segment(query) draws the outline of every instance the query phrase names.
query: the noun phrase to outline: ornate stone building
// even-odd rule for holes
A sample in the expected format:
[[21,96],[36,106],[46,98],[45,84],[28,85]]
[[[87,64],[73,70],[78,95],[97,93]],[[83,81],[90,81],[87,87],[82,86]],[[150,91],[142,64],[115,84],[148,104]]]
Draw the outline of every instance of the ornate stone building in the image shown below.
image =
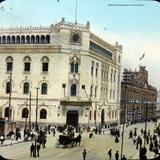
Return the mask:
[[76,126],[79,124],[108,123],[113,123],[119,121],[120,91],[120,76],[121,62],[122,46],[116,42],[115,45],[111,45],[94,34],[90,32],[90,26],[89,22],[85,25],[70,23],[63,18],[60,22],[54,25],[47,27],[20,27],[0,28],[0,61],[1,65],[0,74],[0,117],[7,119],[9,114],[9,107],[11,111],[11,120],[18,122],[35,122],[36,118],[36,106],[37,108],[37,119],[39,124],[47,123],[64,124],[71,124]]
[[135,122],[140,121],[144,121],[146,118],[151,119],[155,117],[156,117],[156,113],[157,95],[157,89],[149,84],[148,81],[148,71],[146,71],[145,66],[140,66],[139,71],[124,70],[123,75],[123,80],[121,83],[121,116],[120,118],[122,123],[125,119],[125,121],[131,121]]

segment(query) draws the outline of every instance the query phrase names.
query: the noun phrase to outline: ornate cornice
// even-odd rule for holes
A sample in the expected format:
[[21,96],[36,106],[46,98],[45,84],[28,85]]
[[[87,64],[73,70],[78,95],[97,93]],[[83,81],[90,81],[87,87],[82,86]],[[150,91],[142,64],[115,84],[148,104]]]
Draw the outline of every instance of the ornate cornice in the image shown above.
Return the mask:
[[90,35],[90,39],[96,42],[101,45],[107,49],[108,49],[113,52],[117,51],[116,50],[115,47],[108,43],[102,39],[100,38],[96,35],[92,33]]
[[31,44],[33,45],[27,44],[28,45],[24,44],[26,45],[22,44],[17,44],[13,45],[9,44],[10,45],[6,44],[1,44],[0,47],[0,54],[8,53],[12,53],[14,54],[19,53],[23,54],[21,53],[57,53],[61,52],[61,46],[59,45],[43,44],[37,44],[35,45]]

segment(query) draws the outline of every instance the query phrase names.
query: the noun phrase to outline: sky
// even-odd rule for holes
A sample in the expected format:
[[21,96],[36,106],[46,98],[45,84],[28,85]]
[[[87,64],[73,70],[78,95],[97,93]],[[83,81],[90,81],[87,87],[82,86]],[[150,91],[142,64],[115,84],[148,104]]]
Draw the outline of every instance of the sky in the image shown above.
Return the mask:
[[[77,0],[77,12],[75,11],[76,5],[76,0],[6,0],[0,4],[0,26],[49,26],[56,23],[60,21],[62,17],[65,17],[65,20],[71,22],[75,22],[75,16],[79,24],[86,24],[88,20],[90,23],[91,31],[111,44],[115,44],[116,41],[123,46],[122,65],[122,69],[126,68],[138,71],[140,65],[144,65],[148,71],[149,77],[149,84],[154,85],[159,91],[160,87],[160,43],[160,3],[155,1],[149,0]],[[145,52],[145,57],[140,61],[139,59]]]

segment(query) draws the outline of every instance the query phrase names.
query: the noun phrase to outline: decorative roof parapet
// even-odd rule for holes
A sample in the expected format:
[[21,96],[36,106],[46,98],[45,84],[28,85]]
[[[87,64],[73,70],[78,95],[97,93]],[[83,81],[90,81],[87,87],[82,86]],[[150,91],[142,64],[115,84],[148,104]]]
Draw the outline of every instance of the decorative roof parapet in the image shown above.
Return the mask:
[[16,33],[40,33],[44,32],[45,33],[49,33],[50,31],[50,27],[45,27],[47,26],[42,27],[44,26],[26,26],[12,27],[14,26],[9,27],[5,27],[1,26],[0,29],[0,34],[9,33],[13,33],[11,34]]
[[108,43],[93,33],[90,34],[90,39],[95,41],[96,42],[100,44],[104,47],[110,50],[111,51],[115,52],[115,50],[116,50],[114,46]]
[[65,18],[61,18],[63,19],[58,23],[57,22],[54,26],[52,23],[51,27],[60,28],[61,29],[62,28],[78,30],[89,31],[90,29],[90,25],[89,20],[86,25],[82,24],[69,22],[65,21]]

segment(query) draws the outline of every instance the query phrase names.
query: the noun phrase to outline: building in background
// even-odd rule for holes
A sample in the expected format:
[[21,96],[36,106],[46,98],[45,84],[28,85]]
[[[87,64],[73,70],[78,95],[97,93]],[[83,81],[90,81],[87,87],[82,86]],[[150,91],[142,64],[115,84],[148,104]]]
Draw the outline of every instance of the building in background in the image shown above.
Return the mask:
[[124,70],[123,75],[123,79],[121,83],[121,122],[125,121],[136,122],[145,121],[146,118],[150,119],[154,119],[156,116],[157,93],[157,89],[149,84],[148,81],[148,71],[147,71],[145,66],[140,66],[139,69],[139,71],[133,71],[125,69]]
[[[60,22],[54,25],[47,27],[20,27],[0,28],[0,62],[1,66],[0,73],[0,113],[1,113],[0,117],[8,119],[9,113],[9,107],[11,110],[11,120],[20,123],[24,122],[27,123],[30,117],[31,122],[35,122],[36,118],[36,107],[38,104],[37,114],[38,124],[45,124],[51,123],[58,124],[66,124],[76,126],[80,124],[114,123],[119,121],[120,93],[120,80],[121,62],[122,46],[116,42],[115,45],[112,45],[90,32],[90,25],[88,21],[86,25],[77,24],[68,22],[67,23],[63,17]],[[31,97],[31,101],[29,101],[29,97]]]

